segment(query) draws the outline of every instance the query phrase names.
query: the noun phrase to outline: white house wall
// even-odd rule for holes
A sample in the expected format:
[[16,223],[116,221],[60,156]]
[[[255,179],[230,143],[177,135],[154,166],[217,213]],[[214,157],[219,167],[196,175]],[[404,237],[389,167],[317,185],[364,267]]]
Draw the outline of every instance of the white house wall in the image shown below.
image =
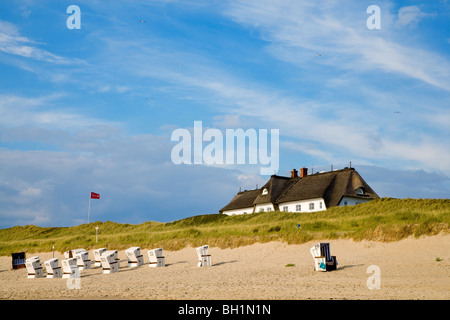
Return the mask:
[[362,203],[365,203],[370,201],[370,199],[364,199],[348,197],[343,197],[338,205],[339,206],[354,205]]
[[248,207],[250,208],[239,209],[223,211],[223,214],[230,215],[234,215],[249,214],[253,213],[253,207]]
[[260,212],[264,209],[264,212],[270,211],[274,211],[274,207],[272,203],[267,203],[263,204],[260,204],[256,205],[255,209],[255,213]]
[[[321,198],[315,198],[317,199],[312,199],[282,203],[279,204],[279,209],[281,212],[285,211],[284,209],[287,205],[287,212],[310,212],[322,211],[327,209],[324,200]],[[338,206],[353,205],[370,201],[369,199],[364,199],[348,197],[343,197]],[[224,211],[223,214],[230,215],[234,215],[249,214],[253,213],[253,206],[248,208]],[[265,212],[270,211],[274,211],[274,207],[272,203],[265,203],[256,205],[254,212],[260,212],[263,208]],[[310,205],[312,202],[314,205],[314,209],[310,209]],[[299,211],[297,209],[297,205],[301,205],[301,210]]]
[[[326,206],[324,200],[321,198],[317,198],[315,199],[311,199],[299,201],[288,202],[279,204],[279,210],[282,211],[286,211],[284,207],[288,206],[287,211],[289,212],[313,212],[326,210]],[[314,205],[314,209],[310,209],[310,204],[313,203]],[[297,205],[301,205],[301,210],[299,211],[297,209]]]

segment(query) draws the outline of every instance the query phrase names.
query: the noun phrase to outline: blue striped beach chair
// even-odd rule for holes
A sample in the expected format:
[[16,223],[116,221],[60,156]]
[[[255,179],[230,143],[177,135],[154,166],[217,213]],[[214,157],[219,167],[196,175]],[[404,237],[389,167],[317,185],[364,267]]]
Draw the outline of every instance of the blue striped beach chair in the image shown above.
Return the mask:
[[330,249],[330,243],[318,243],[310,249],[310,251],[315,261],[315,271],[327,271],[336,270],[337,266],[337,261],[335,256],[331,256]]

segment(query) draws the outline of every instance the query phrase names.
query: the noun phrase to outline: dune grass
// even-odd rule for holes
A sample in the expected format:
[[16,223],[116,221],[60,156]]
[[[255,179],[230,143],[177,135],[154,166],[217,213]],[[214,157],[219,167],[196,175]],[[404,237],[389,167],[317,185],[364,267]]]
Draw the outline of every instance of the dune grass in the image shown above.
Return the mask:
[[[292,244],[300,244],[311,240],[328,239],[345,239],[381,241],[395,241],[411,236],[417,237],[449,232],[450,214],[450,199],[401,199],[383,198],[368,203],[352,206],[331,208],[325,211],[309,213],[293,213],[276,211],[233,216],[215,214],[195,216],[167,223],[149,221],[138,225],[116,223],[111,221],[90,223],[72,227],[39,227],[31,225],[0,229],[0,255],[8,256],[13,252],[50,252],[53,245],[56,251],[63,252],[70,249],[83,248],[87,250],[104,247],[109,249],[122,250],[132,246],[139,246],[143,249],[162,247],[166,250],[175,250],[190,246],[194,247],[206,244],[223,248],[233,248],[258,242],[283,241]],[[97,244],[95,227],[99,228]]]

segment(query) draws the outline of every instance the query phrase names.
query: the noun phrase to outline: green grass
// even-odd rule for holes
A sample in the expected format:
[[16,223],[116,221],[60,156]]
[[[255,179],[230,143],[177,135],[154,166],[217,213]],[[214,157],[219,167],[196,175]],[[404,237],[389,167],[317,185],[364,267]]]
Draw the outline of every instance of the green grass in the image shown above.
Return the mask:
[[[63,252],[70,249],[81,248],[90,249],[104,247],[109,249],[122,250],[132,246],[139,246],[143,249],[161,247],[167,250],[175,250],[190,246],[194,247],[206,244],[223,248],[249,245],[258,242],[283,241],[289,244],[298,244],[317,239],[345,239],[381,241],[395,241],[411,236],[417,237],[449,232],[450,214],[450,199],[399,199],[383,198],[368,203],[352,206],[331,208],[325,211],[310,213],[292,213],[276,211],[235,216],[230,216],[215,214],[195,216],[167,223],[147,222],[137,225],[116,223],[111,221],[90,223],[72,227],[37,227],[32,225],[20,226],[0,230],[0,255],[8,256],[13,252],[50,252],[55,245],[55,251]],[[95,227],[99,227],[98,243],[95,242]],[[297,228],[297,224],[301,224],[302,228]]]
[[294,267],[295,265],[296,264],[288,263],[290,264],[286,264],[285,267]]

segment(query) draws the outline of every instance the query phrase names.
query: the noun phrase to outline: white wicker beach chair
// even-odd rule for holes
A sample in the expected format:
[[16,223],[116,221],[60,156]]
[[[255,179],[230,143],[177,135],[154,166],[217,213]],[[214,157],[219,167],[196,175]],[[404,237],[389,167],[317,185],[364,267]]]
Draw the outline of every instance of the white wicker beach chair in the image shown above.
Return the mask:
[[119,270],[119,264],[117,258],[118,254],[117,250],[110,250],[102,253],[101,257],[101,261],[104,274],[108,274],[112,273],[120,271]]
[[57,258],[53,258],[44,262],[44,266],[46,267],[47,274],[47,278],[61,278],[62,276],[62,271],[60,266],[59,268],[59,259]]
[[93,250],[94,258],[94,266],[99,267],[101,267],[101,256],[103,252],[107,251],[107,249],[105,248],[101,248]]
[[75,253],[75,257],[77,262],[77,266],[78,266],[80,271],[86,269],[91,269],[91,262],[89,259],[88,252],[86,251],[80,251]]
[[131,247],[125,251],[128,261],[128,267],[138,267],[144,264],[144,259],[142,254],[141,256],[140,247]]
[[211,256],[212,255],[208,254],[209,245],[206,245],[196,248],[197,253],[198,257],[198,264],[196,264],[200,267],[211,266]]
[[62,260],[62,269],[63,273],[62,278],[78,278],[79,276],[79,267],[78,269],[76,258],[70,258]]
[[43,277],[43,270],[40,262],[40,258],[38,256],[34,256],[27,259],[26,259],[25,263],[27,271],[27,277],[30,278],[39,278]]
[[148,250],[149,263],[149,267],[164,267],[165,265],[165,258],[163,255],[163,250],[162,248],[158,248],[156,249]]
[[64,251],[64,255],[65,259],[71,258],[75,258],[75,255],[80,252],[88,252],[84,249],[80,248],[81,249],[77,249],[69,250],[65,252]]

